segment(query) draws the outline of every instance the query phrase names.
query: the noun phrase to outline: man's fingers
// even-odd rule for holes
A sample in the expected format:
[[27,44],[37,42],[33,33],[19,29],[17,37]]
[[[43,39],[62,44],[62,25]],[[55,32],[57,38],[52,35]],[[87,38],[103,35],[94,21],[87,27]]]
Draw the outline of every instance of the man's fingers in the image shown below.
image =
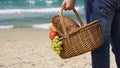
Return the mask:
[[66,10],[69,10],[74,9],[72,8],[74,7],[69,4],[66,5]]
[[72,10],[73,9],[75,4],[75,0],[71,1],[73,0],[64,0],[62,4],[62,8],[64,8],[64,10]]
[[66,3],[67,2],[63,1],[62,6],[64,9],[66,7]]

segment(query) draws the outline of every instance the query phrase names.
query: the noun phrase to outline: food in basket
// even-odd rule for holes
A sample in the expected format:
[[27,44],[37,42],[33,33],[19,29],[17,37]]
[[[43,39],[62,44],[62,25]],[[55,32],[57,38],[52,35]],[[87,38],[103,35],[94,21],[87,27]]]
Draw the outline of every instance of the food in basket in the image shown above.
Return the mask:
[[[79,25],[73,20],[67,17],[63,16],[63,20],[64,18],[63,22],[65,23],[63,23],[65,27],[66,31],[68,34],[74,32],[78,27],[79,29]],[[60,33],[64,34],[64,31],[61,23],[60,22],[60,16],[54,16],[52,19],[52,23],[55,27],[58,31],[59,29],[59,34],[62,34]]]
[[52,24],[49,28],[50,31],[49,36],[52,41],[56,35],[57,37],[59,35],[54,26]]
[[56,31],[55,27],[52,25],[51,25],[49,29],[51,31]]
[[54,26],[52,24],[49,29],[50,29],[50,33],[49,36],[51,40],[51,47],[56,54],[60,55],[62,48],[62,41],[59,40],[59,35]]
[[59,40],[59,36],[55,36],[53,40],[52,39],[51,47],[56,54],[60,55],[62,48],[61,44],[62,46],[62,41]]
[[50,39],[53,40],[55,36],[58,36],[58,32],[54,31],[51,31],[49,34]]

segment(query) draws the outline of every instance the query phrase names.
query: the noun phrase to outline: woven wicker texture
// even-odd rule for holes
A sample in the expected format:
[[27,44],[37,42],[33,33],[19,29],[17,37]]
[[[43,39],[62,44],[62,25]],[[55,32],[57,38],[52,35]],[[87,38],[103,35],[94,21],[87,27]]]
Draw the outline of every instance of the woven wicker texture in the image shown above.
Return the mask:
[[99,20],[97,20],[93,21],[86,25],[84,25],[79,15],[75,9],[73,9],[73,11],[77,17],[79,21],[81,26],[72,33],[68,34],[66,31],[64,23],[63,24],[64,20],[62,14],[63,13],[63,9],[61,9],[60,16],[60,22],[62,26],[62,28],[64,32],[63,36],[61,38],[62,43],[63,41],[63,46],[62,44],[63,50],[61,52],[60,57],[64,59],[72,57],[85,53],[89,51],[91,51],[101,46],[102,45],[104,40],[103,41],[103,36],[101,28],[99,22]]

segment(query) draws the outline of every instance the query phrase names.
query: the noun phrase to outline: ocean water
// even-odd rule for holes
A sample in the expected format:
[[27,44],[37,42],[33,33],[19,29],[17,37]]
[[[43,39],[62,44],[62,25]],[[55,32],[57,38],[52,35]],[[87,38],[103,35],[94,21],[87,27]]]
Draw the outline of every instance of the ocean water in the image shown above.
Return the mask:
[[[60,7],[61,9],[61,4],[63,0],[0,0],[0,29],[4,29],[19,28],[35,28],[44,29],[48,29],[51,24],[51,20],[53,16],[59,15]],[[85,21],[84,12],[84,0],[77,0],[75,7],[80,15],[83,21]],[[76,22],[77,20],[73,12],[71,11],[67,11],[63,13],[63,15],[67,16],[75,20]]]

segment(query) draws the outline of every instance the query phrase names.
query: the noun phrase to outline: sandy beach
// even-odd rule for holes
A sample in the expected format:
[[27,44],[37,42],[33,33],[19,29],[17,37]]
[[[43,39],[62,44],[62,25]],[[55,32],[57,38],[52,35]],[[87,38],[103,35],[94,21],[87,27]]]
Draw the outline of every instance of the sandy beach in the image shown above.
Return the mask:
[[[79,56],[68,59],[62,59],[57,55],[54,53],[50,47],[50,42],[51,42],[48,35],[49,34],[49,30],[32,29],[8,29],[3,30],[0,30],[0,68],[92,68],[91,65],[91,57],[90,52],[87,53]],[[111,68],[117,68],[115,62],[114,56],[112,52],[110,54],[111,64]]]

